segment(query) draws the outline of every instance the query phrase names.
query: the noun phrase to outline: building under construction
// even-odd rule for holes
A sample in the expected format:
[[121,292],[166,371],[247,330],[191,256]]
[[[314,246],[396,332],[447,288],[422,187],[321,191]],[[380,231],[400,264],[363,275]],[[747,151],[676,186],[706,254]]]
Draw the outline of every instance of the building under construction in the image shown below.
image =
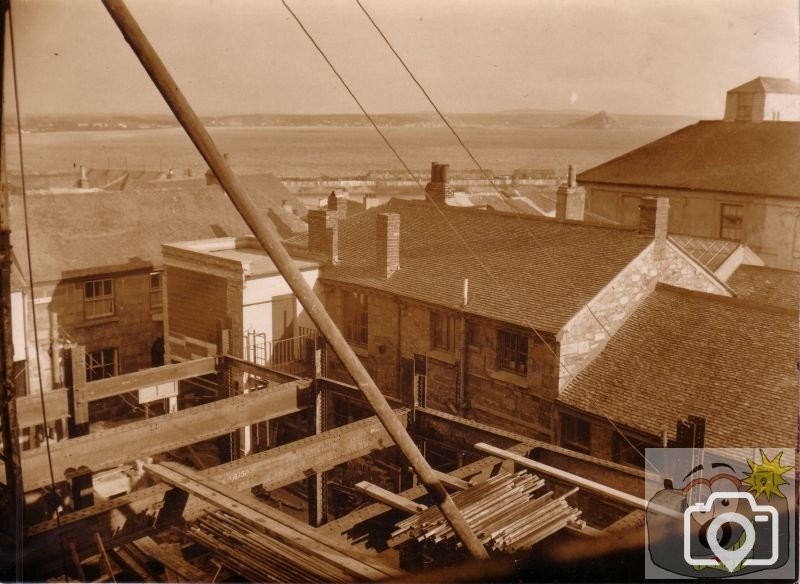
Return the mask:
[[[170,338],[167,365],[102,379],[86,378],[83,347],[71,347],[64,389],[18,396],[14,390],[10,314],[11,249],[6,205],[2,208],[3,372],[2,414],[3,468],[3,577],[21,580],[212,582],[217,581],[327,582],[408,579],[422,570],[422,579],[465,579],[466,564],[471,579],[514,578],[515,560],[547,580],[559,569],[570,579],[593,555],[615,553],[622,542],[633,548],[642,545],[644,472],[426,407],[425,384],[418,384],[404,400],[386,399],[328,315],[272,227],[260,221],[247,194],[121,0],[104,0],[106,8],[254,235],[260,249],[302,305],[310,324],[301,335],[281,340],[284,353],[258,354],[258,343],[244,358],[231,348],[232,338],[222,327],[218,342],[195,347]],[[92,424],[93,404],[129,395],[161,404],[136,420],[117,419],[101,428]],[[333,354],[355,383],[328,378],[325,364]],[[43,428],[39,447],[21,451],[19,437],[35,428]],[[65,439],[50,437],[49,419],[69,420]]]

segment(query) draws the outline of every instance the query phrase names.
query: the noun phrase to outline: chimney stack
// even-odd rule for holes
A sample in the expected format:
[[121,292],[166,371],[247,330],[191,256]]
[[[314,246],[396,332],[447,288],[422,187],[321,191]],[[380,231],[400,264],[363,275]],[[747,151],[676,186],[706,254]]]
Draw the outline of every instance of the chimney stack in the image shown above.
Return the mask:
[[308,250],[323,254],[334,264],[338,263],[338,222],[335,214],[323,209],[317,209],[313,210],[309,210],[307,215],[308,227]]
[[339,190],[333,189],[330,194],[327,201],[327,207],[329,211],[334,212],[340,221],[346,219],[347,215],[347,205],[349,198],[349,193],[345,190]]
[[639,207],[639,218],[638,233],[653,236],[658,242],[662,242],[666,240],[668,230],[669,208],[669,199],[666,197],[645,197],[641,199]]
[[574,165],[569,165],[568,178],[566,183],[562,183],[557,190],[556,213],[556,219],[560,221],[569,220],[580,221],[584,221],[584,216],[586,193],[584,188],[577,185],[576,173]]
[[379,205],[377,200],[376,193],[365,193],[363,196],[363,200],[364,210],[368,210]]
[[376,266],[379,276],[385,278],[389,278],[400,269],[400,215],[397,213],[382,213],[377,215],[376,220]]
[[89,188],[89,183],[87,171],[84,165],[80,165],[80,175],[79,188]]
[[437,203],[445,203],[454,197],[454,189],[449,180],[449,164],[440,164],[432,161],[431,168],[431,180],[426,186],[426,193],[431,200]]

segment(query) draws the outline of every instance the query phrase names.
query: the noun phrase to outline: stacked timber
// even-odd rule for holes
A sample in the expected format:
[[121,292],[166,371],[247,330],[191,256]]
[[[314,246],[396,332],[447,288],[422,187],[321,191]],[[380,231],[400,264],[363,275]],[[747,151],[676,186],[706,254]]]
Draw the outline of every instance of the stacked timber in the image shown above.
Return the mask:
[[247,523],[223,511],[219,510],[203,516],[191,525],[187,531],[188,536],[208,549],[213,551],[220,562],[229,570],[253,582],[352,582],[355,578],[337,566],[321,557],[288,545],[255,529]]
[[[453,495],[453,500],[480,542],[492,552],[509,553],[530,548],[538,542],[572,523],[577,522],[581,512],[568,504],[565,499],[578,489],[574,489],[557,498],[551,491],[535,498],[534,493],[545,485],[542,479],[524,470],[513,474],[503,473]],[[455,534],[438,509],[433,506],[398,523],[389,543],[393,547],[411,539],[434,544],[453,541]]]

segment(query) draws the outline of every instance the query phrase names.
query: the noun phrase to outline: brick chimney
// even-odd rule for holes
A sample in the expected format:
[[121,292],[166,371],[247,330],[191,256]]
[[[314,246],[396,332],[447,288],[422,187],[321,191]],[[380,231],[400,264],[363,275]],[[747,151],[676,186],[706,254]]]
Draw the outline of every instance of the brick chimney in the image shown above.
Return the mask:
[[338,263],[338,222],[336,214],[323,209],[317,209],[313,210],[309,210],[307,215],[308,227],[308,250],[323,254],[334,264]]
[[384,278],[389,278],[400,269],[400,215],[397,213],[381,213],[376,216],[376,266],[378,274]]
[[575,166],[570,165],[568,172],[568,179],[566,183],[562,183],[557,190],[556,211],[556,219],[560,221],[568,220],[583,221],[584,216],[586,193],[584,188],[577,185]]
[[327,201],[327,207],[329,211],[334,212],[340,221],[347,218],[347,207],[349,199],[349,193],[345,190],[338,190],[333,189],[330,194]]
[[445,204],[454,197],[454,187],[450,184],[449,177],[449,164],[440,164],[432,161],[431,168],[431,178],[425,189],[428,196],[433,202]]
[[365,193],[363,196],[363,200],[364,210],[368,210],[374,207],[378,206],[378,201],[375,193]]
[[641,199],[639,207],[639,220],[638,231],[639,233],[652,236],[655,240],[655,252],[657,255],[662,253],[666,247],[666,239],[668,231],[669,207],[669,199],[666,197],[645,197]]

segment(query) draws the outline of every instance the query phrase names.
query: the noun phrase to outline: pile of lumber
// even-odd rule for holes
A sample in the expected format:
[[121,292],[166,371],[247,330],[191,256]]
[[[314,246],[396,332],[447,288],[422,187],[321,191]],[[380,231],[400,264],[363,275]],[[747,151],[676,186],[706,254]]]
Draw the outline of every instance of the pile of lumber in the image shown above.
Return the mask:
[[254,528],[247,523],[223,511],[219,510],[203,516],[190,526],[186,533],[190,538],[216,553],[218,560],[228,569],[252,582],[352,582],[354,577],[333,563],[297,548],[286,544]]
[[[491,551],[509,553],[528,548],[557,531],[577,521],[581,512],[568,504],[565,499],[578,489],[572,490],[556,498],[552,491],[535,498],[533,493],[544,486],[544,480],[524,470],[513,474],[503,473],[453,495],[453,500],[482,544]],[[393,547],[411,539],[423,542],[437,543],[454,540],[455,534],[436,506],[432,506],[398,523],[389,542]]]

